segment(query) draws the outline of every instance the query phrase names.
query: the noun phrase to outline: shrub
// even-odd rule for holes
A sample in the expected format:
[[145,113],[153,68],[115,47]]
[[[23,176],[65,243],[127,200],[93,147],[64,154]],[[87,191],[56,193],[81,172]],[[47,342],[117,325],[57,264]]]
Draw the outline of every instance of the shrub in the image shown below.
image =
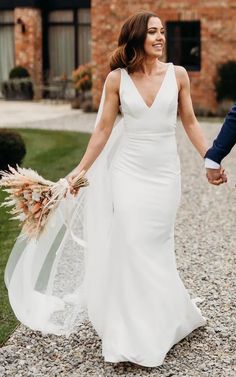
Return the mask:
[[217,77],[215,83],[216,97],[218,102],[225,100],[230,100],[235,101],[236,99],[236,61],[229,61],[227,62],[222,64],[218,66],[217,75]]
[[8,129],[0,129],[0,170],[8,170],[8,165],[15,167],[16,167],[16,164],[20,165],[26,153],[26,149],[25,144],[20,134],[16,132],[12,131]]
[[10,71],[9,75],[9,79],[21,78],[25,78],[30,77],[30,75],[26,68],[25,68],[21,66],[17,66],[15,67]]

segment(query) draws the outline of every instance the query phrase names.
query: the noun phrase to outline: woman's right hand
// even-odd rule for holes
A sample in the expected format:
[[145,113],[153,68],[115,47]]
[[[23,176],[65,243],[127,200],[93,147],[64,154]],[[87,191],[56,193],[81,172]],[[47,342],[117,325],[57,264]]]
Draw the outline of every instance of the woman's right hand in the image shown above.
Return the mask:
[[74,170],[68,178],[69,186],[69,190],[72,195],[76,196],[78,194],[80,187],[76,188],[73,187],[73,184],[76,179],[81,171],[82,170]]

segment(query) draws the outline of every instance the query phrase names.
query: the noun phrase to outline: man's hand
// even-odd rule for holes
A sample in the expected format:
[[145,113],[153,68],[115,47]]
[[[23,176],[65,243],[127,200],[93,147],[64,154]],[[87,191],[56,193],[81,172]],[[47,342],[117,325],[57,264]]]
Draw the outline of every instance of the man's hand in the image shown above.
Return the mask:
[[225,171],[222,167],[218,169],[214,169],[208,168],[206,170],[206,176],[208,180],[208,182],[214,185],[219,185],[227,182],[227,177],[225,173]]

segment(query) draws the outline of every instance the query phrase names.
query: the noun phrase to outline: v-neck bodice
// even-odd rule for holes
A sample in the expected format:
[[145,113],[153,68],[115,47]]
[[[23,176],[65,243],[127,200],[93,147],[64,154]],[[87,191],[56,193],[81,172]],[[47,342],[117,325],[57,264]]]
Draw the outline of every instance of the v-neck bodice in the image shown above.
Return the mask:
[[164,74],[164,76],[159,87],[156,91],[156,92],[155,96],[151,105],[147,105],[147,104],[140,91],[137,87],[130,75],[125,68],[125,70],[124,70],[127,74],[130,79],[131,82],[138,94],[141,98],[141,100],[148,109],[151,109],[154,105],[156,101],[158,96],[162,89],[162,87],[164,84],[166,78],[168,74],[169,68],[171,64],[172,63],[169,63],[167,68]]
[[175,75],[174,66],[170,62],[160,87],[151,106],[147,106],[142,96],[135,85],[133,81],[125,69],[121,69],[120,94],[121,111],[124,117],[124,121],[126,130],[132,132],[148,132],[157,133],[174,131],[176,126],[177,118],[178,88]]

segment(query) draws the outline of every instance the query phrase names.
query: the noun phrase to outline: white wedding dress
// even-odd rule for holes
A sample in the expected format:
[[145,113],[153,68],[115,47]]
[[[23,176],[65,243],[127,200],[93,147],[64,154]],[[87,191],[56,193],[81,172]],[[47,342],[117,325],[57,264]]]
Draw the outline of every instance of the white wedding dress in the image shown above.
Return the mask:
[[[180,201],[181,191],[180,163],[177,148],[175,133],[177,117],[178,90],[173,63],[169,63],[161,86],[152,105],[148,107],[126,70],[121,68],[120,96],[122,119],[114,128],[110,138],[104,150],[87,173],[91,185],[79,191],[78,199],[69,198],[62,203],[38,243],[26,243],[20,239],[16,243],[8,263],[5,278],[11,304],[18,318],[29,327],[43,332],[68,335],[75,331],[77,324],[88,318],[102,340],[102,354],[105,361],[114,362],[130,361],[145,366],[154,367],[162,364],[166,354],[172,346],[197,328],[204,325],[206,321],[196,303],[199,298],[191,299],[180,278],[176,264],[174,244],[174,228],[176,213]],[[101,114],[104,98],[104,92],[100,107]]]
[[[102,339],[102,350],[105,360],[113,362],[130,361],[146,366],[156,366],[162,364],[167,351],[175,344],[197,327],[205,324],[205,320],[186,290],[177,272],[174,248],[174,222],[180,199],[180,166],[175,135],[178,93],[173,64],[169,64],[165,77],[152,105],[148,107],[125,69],[121,70],[120,96],[121,108],[124,118],[124,136],[110,166],[113,206],[113,219],[109,238],[106,271],[103,288],[97,291],[98,299],[89,305],[89,314],[95,328]],[[94,293],[96,282],[91,280],[91,291]]]

